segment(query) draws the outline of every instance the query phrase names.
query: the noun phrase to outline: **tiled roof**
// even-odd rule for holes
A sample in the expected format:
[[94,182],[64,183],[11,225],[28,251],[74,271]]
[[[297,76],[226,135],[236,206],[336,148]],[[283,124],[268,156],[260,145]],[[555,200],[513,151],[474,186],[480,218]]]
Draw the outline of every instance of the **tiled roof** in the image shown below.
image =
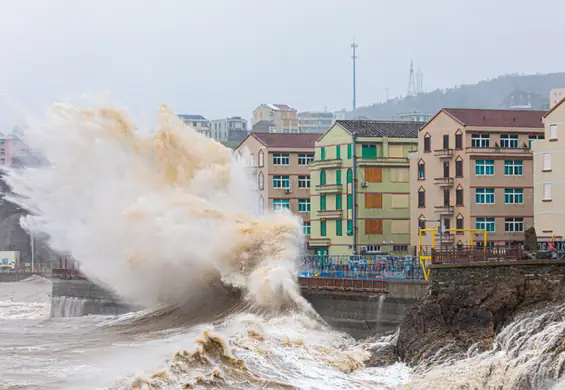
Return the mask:
[[535,128],[543,128],[542,118],[546,111],[526,110],[502,110],[480,109],[453,109],[447,108],[443,110],[465,126],[484,127],[512,127]]
[[178,115],[181,119],[186,120],[207,120],[204,116],[200,115],[184,114],[180,114]]
[[349,132],[357,134],[360,137],[380,137],[403,138],[418,138],[418,131],[426,122],[400,121],[388,121],[366,120],[339,120],[335,122],[340,125]]
[[273,133],[264,133],[256,132],[251,134],[268,147],[279,148],[314,148],[316,142],[320,136],[320,134],[295,134]]

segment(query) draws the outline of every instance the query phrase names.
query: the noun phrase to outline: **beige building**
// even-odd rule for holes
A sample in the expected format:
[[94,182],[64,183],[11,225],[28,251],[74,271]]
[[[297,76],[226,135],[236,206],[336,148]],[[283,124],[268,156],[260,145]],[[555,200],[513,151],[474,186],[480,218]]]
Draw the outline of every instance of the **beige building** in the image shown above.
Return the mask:
[[550,90],[550,109],[552,108],[565,97],[565,87],[560,87],[562,88],[554,88]]
[[545,140],[533,143],[534,159],[534,212],[536,233],[540,239],[550,239],[554,236],[562,240],[565,235],[565,197],[559,196],[565,192],[565,95],[551,110],[546,113],[543,119],[545,127]]
[[247,151],[250,155],[249,168],[255,178],[256,183],[258,207],[260,211],[267,209],[273,210],[282,209],[290,210],[302,217],[304,233],[308,236],[310,235],[310,174],[308,166],[314,159],[314,146],[319,135],[315,134],[250,133],[237,147],[236,151],[244,155]]
[[[411,211],[411,245],[418,245],[419,227],[455,229],[487,229],[489,244],[523,242],[524,230],[533,225],[533,168],[531,146],[533,140],[544,138],[542,118],[545,111],[519,110],[444,109],[438,113],[419,131],[418,150],[410,155]],[[454,234],[447,233],[441,236],[443,245],[467,245],[470,241],[468,232]],[[423,245],[431,245],[431,234],[425,234]],[[436,237],[436,246],[440,238],[438,233]]]
[[287,133],[292,134],[299,133],[299,121],[297,117],[297,110],[285,104],[262,104],[253,111],[252,125],[254,128],[256,124],[262,121],[268,121],[273,123],[275,132],[280,133]]

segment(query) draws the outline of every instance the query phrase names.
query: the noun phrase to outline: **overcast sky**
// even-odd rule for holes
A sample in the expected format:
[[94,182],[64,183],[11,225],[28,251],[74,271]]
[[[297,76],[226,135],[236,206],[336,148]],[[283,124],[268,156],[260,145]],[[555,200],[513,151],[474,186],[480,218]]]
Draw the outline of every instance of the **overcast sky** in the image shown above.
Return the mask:
[[211,119],[235,115],[250,117],[253,109],[261,103],[286,103],[300,110],[351,109],[351,43],[354,36],[358,44],[358,106],[384,100],[386,87],[391,97],[406,94],[410,59],[424,72],[424,91],[452,86],[510,73],[545,73],[565,70],[563,43],[565,0],[427,0],[153,0],[0,0],[0,124],[5,125],[16,118],[13,106],[22,106],[31,111],[43,110],[50,102],[72,99],[83,93],[108,93],[135,113],[152,115],[160,104],[166,103],[179,113],[200,113]]

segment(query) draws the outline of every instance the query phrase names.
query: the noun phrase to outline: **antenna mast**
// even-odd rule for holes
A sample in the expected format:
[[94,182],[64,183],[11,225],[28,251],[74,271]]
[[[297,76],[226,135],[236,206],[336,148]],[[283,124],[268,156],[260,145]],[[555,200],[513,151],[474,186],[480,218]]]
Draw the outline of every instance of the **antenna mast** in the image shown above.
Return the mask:
[[352,56],[353,64],[353,109],[354,119],[357,119],[356,106],[356,61],[357,57],[356,54],[356,50],[358,46],[355,42],[355,38],[352,43],[351,46],[353,52]]

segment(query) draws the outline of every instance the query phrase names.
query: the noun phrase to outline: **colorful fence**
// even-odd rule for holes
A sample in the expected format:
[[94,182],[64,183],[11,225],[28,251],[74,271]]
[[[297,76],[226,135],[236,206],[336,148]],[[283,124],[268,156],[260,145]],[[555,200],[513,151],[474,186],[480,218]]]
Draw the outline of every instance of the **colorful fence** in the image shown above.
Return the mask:
[[330,256],[304,256],[302,263],[299,266],[299,276],[305,278],[339,278],[354,279],[377,280],[424,280],[423,272],[417,257],[411,256],[347,256],[332,255]]

